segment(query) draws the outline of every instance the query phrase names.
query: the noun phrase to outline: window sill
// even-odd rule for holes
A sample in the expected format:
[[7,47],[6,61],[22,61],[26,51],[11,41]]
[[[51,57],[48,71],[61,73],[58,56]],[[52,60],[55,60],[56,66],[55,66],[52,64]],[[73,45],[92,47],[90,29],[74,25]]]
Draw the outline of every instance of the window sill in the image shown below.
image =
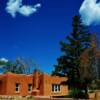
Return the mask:
[[28,91],[28,93],[32,93],[32,91]]
[[14,92],[18,94],[21,92],[19,91]]
[[61,91],[52,91],[52,93],[57,94],[57,93],[61,93]]

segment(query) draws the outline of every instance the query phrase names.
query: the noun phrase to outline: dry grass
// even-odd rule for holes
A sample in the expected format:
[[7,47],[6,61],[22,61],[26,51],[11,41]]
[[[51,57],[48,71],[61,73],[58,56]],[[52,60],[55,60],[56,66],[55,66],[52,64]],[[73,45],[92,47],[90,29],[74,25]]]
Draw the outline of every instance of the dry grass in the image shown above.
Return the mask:
[[15,96],[17,97],[9,96],[0,96],[0,100],[34,100],[34,97],[31,96],[27,97],[21,97]]

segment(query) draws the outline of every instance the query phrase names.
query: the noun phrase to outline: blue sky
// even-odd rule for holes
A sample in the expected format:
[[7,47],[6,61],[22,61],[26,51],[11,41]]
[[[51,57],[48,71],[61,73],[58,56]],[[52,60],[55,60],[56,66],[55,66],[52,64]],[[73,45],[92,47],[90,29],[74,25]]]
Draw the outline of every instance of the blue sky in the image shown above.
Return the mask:
[[[67,35],[71,33],[71,29],[72,17],[75,15],[79,14],[79,10],[84,0],[76,0],[78,1],[72,0],[23,0],[23,4],[31,5],[35,5],[39,3],[41,4],[41,6],[36,12],[31,14],[28,16],[22,15],[22,13],[21,12],[17,12],[14,18],[10,13],[8,13],[6,9],[7,3],[10,0],[0,0],[0,58],[5,58],[11,60],[15,60],[16,57],[20,56],[26,58],[31,58],[36,61],[36,63],[40,64],[40,68],[44,71],[48,73],[50,73],[53,69],[53,65],[56,64],[56,60],[61,54],[60,48],[59,41],[64,40]],[[97,32],[99,36],[100,29],[100,25],[99,24],[97,25],[90,25],[89,28],[91,31],[92,32]],[[32,10],[34,7],[35,6],[31,6]]]

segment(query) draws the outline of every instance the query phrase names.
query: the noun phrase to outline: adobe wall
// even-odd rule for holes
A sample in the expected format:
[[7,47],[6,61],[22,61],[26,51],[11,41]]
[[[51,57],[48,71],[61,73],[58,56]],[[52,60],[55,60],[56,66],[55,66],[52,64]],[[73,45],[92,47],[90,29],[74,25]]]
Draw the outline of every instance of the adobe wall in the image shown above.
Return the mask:
[[[63,77],[54,76],[50,76],[46,74],[44,74],[42,75],[43,83],[42,85],[43,89],[41,88],[43,91],[43,95],[46,96],[57,96],[61,95],[59,96],[63,95],[67,95],[68,93],[68,86],[64,85],[63,85],[60,83],[67,80],[67,79]],[[60,84],[61,86],[61,91],[59,92],[53,92],[52,89],[52,84]]]
[[[23,96],[30,95],[32,94],[28,92],[28,84],[33,84],[33,78],[30,74],[30,76],[22,75],[14,75],[8,74],[7,78],[8,76],[7,81],[7,88],[6,95],[20,95]],[[20,86],[20,91],[18,92],[16,92],[15,87],[16,82],[17,83],[18,83],[22,84]]]
[[6,75],[0,75],[0,94],[3,95],[7,93],[7,87],[6,89],[7,85],[7,79]]
[[[68,91],[68,87],[65,85],[66,86],[62,85],[61,86],[61,91],[59,92],[53,92],[52,89],[52,84],[62,84],[60,83],[67,80],[67,79],[63,77],[54,76],[50,76],[46,74],[42,73],[41,74],[37,72],[35,74],[33,73],[35,75],[31,75],[17,74],[9,73],[1,75],[0,76],[0,80],[2,81],[2,85],[0,82],[0,95],[7,95],[14,96],[12,95],[16,96],[17,95],[22,96],[33,95],[33,96],[37,95],[42,96],[56,96],[67,95]],[[33,86],[33,90],[35,90],[35,92],[32,91],[32,93],[29,93],[28,88],[28,84],[32,84]],[[19,83],[20,85],[20,91],[18,92],[17,93],[15,89],[16,87],[16,83]]]

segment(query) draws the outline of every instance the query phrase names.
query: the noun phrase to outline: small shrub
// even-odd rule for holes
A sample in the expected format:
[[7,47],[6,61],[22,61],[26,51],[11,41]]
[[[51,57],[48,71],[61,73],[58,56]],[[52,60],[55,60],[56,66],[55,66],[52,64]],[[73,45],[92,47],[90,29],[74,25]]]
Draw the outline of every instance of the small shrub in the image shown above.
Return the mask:
[[85,94],[85,91],[83,91],[79,89],[75,88],[76,89],[71,89],[68,96],[70,98],[79,98],[83,99],[88,98],[88,94]]

